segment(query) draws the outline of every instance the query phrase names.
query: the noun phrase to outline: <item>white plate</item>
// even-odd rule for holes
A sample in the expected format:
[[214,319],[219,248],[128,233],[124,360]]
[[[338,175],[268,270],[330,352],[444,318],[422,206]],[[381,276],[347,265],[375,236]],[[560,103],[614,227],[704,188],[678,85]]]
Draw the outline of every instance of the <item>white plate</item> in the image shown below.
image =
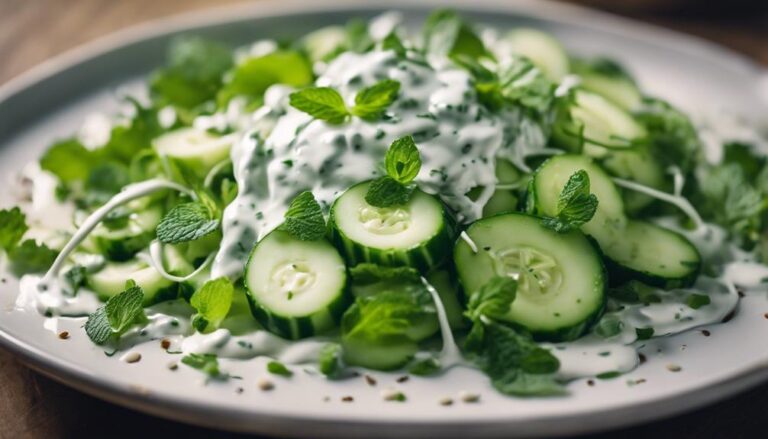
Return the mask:
[[[731,323],[709,327],[709,338],[697,330],[650,342],[642,351],[649,361],[627,376],[589,386],[585,380],[572,383],[569,397],[525,400],[504,397],[491,390],[483,376],[460,368],[439,379],[411,379],[405,383],[396,383],[397,375],[376,373],[377,387],[368,386],[361,378],[334,383],[300,372],[290,380],[275,378],[277,388],[271,392],[260,391],[256,384],[265,367],[259,362],[224,362],[224,368],[245,379],[200,386],[201,374],[183,367],[173,373],[164,366],[176,357],[162,352],[158,341],[138,347],[145,360],[128,365],[89,343],[78,321],[47,329],[41,316],[12,311],[18,284],[7,276],[0,295],[0,341],[36,369],[78,389],[113,402],[169,418],[224,429],[285,435],[350,436],[363,432],[377,436],[522,436],[590,432],[667,416],[717,400],[763,381],[768,375],[768,320],[762,315],[768,311],[768,296],[745,297]],[[181,32],[191,32],[241,45],[260,37],[299,35],[324,24],[341,23],[353,16],[369,17],[392,7],[404,10],[408,21],[416,25],[432,8],[429,2],[399,2],[383,8],[364,2],[326,2],[326,7],[285,0],[209,11],[146,24],[109,37],[55,59],[0,88],[0,172],[6,178],[36,156],[54,139],[71,135],[88,113],[116,108],[115,89],[135,81],[161,62],[168,38]],[[767,114],[758,89],[765,73],[739,56],[698,40],[581,9],[536,1],[513,3],[474,0],[470,6],[455,2],[455,7],[478,21],[502,27],[533,25],[555,33],[571,50],[581,54],[606,54],[626,63],[647,90],[694,110],[722,107],[748,116]],[[442,396],[456,396],[463,389],[482,393],[480,404],[457,403],[447,408],[437,403]],[[383,402],[380,390],[394,386],[409,395],[407,403]],[[55,334],[64,329],[73,334],[69,340],[60,340]],[[679,364],[682,370],[673,374],[666,365]],[[628,386],[628,380],[646,379],[643,384]],[[341,402],[341,396],[353,395],[355,402]]]

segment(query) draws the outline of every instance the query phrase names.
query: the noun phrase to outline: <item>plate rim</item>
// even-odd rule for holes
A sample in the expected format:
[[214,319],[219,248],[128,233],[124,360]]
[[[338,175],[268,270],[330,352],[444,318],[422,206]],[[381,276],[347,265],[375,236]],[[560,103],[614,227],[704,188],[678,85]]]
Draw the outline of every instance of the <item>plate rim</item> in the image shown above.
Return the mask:
[[[559,23],[575,24],[602,31],[619,34],[656,45],[662,44],[674,50],[695,55],[717,65],[752,75],[758,80],[768,74],[768,70],[753,60],[718,44],[693,36],[576,5],[530,0],[507,2],[500,0],[475,0],[470,6],[459,0],[423,0],[417,4],[404,0],[390,0],[383,4],[357,0],[330,0],[308,6],[299,0],[261,0],[206,8],[145,21],[105,35],[61,53],[15,76],[0,86],[0,103],[67,69],[120,48],[145,40],[193,28],[248,18],[267,18],[271,16],[328,12],[352,8],[372,11],[403,8],[428,10],[437,7],[451,6],[462,10],[482,12],[503,11]],[[14,337],[3,329],[0,322],[0,347],[10,352],[31,368],[63,384],[103,400],[131,409],[172,420],[232,431],[298,435],[309,430],[322,435],[347,436],[364,427],[387,426],[387,435],[411,435],[438,430],[453,437],[471,432],[486,435],[510,434],[507,427],[521,423],[501,420],[407,420],[390,421],[373,419],[346,421],[340,426],[337,418],[325,418],[304,414],[273,414],[248,411],[246,420],[242,419],[246,412],[210,406],[167,395],[157,397],[143,389],[122,386],[63,360]],[[600,414],[600,422],[570,422],[569,433],[587,433],[634,425],[683,413],[721,400],[768,380],[768,362],[754,362],[715,382],[680,393],[620,407]],[[542,426],[551,421],[577,417],[584,421],[583,414],[541,416],[527,422]],[[526,435],[565,434],[562,428],[544,429],[534,431],[523,431]],[[684,405],[673,404],[683,398],[694,400]],[[629,410],[634,414],[631,418],[620,415]],[[657,410],[644,410],[653,405]],[[659,405],[665,406],[666,410],[657,409]]]

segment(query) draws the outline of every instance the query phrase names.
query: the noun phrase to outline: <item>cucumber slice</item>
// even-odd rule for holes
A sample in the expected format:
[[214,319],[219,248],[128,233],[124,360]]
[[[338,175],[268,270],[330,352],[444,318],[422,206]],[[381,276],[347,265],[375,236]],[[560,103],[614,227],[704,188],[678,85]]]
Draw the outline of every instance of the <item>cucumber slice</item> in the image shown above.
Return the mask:
[[571,62],[572,71],[580,77],[580,87],[588,91],[601,95],[626,111],[632,112],[640,108],[642,104],[642,94],[633,79],[621,66],[610,60],[600,59],[591,61],[577,60]]
[[521,55],[528,58],[540,69],[544,72],[547,78],[556,83],[561,81],[569,72],[569,59],[561,44],[554,36],[536,29],[520,28],[507,33],[499,42],[498,47],[495,51],[500,58],[510,54]]
[[450,252],[452,236],[447,225],[446,216],[442,203],[436,198],[416,189],[407,205],[380,208],[369,205],[365,200],[369,183],[362,183],[350,188],[335,201],[331,209],[330,220],[332,240],[350,266],[367,262],[385,266],[407,266],[426,271],[440,264]]
[[[637,182],[646,186],[662,190],[667,186],[667,180],[662,165],[652,154],[646,145],[641,145],[627,150],[611,150],[601,161],[602,166],[612,175]],[[633,191],[622,191],[626,211],[635,214],[655,200],[652,197]]]
[[[603,157],[612,149],[628,148],[647,136],[645,128],[641,125],[626,111],[599,95],[583,90],[577,90],[572,104],[564,113],[560,114],[553,128],[553,140],[563,147],[572,151],[579,151],[583,146],[583,152],[593,157]],[[584,141],[582,146],[581,139],[582,135]]]
[[432,271],[426,276],[427,280],[437,291],[443,305],[449,325],[454,330],[462,329],[465,325],[463,314],[463,308],[460,297],[460,287],[457,283],[454,275],[446,269]]
[[181,128],[165,134],[153,140],[152,144],[159,157],[169,157],[185,165],[199,176],[204,177],[215,165],[228,158],[233,140],[230,136],[220,136],[193,128]]
[[598,199],[597,209],[592,219],[580,228],[583,232],[595,238],[601,246],[605,243],[612,242],[620,236],[627,222],[622,199],[620,193],[613,182],[605,171],[588,157],[577,155],[559,155],[549,159],[539,167],[535,173],[529,196],[533,196],[534,211],[538,214],[545,216],[556,216],[558,210],[557,206],[560,194],[568,180],[578,170],[585,170],[590,178],[590,190]]
[[[512,185],[523,187],[519,184],[522,176],[515,166],[506,160],[497,158],[495,172],[497,180],[497,185],[502,186],[496,189],[483,208],[483,217],[487,217],[502,213],[506,213],[516,211],[519,205],[519,200],[517,190],[502,187]],[[484,188],[483,186],[479,186],[472,189],[467,195],[471,200],[475,201],[481,195]]]
[[647,284],[666,289],[687,287],[693,284],[701,269],[701,257],[695,246],[687,239],[678,233],[647,222],[631,220],[627,224],[620,238],[609,243],[604,243],[600,246],[608,260],[608,264],[611,275],[611,283],[618,284],[635,279]]
[[[105,301],[111,297],[125,290],[126,281],[132,280],[144,290],[144,305],[147,306],[164,301],[176,299],[186,286],[181,284],[175,283],[165,278],[146,262],[136,259],[124,262],[108,263],[100,271],[87,275],[87,286],[97,294],[100,299]],[[168,271],[173,274],[184,274],[193,270],[192,266],[187,262],[172,247],[166,247],[164,254],[166,258],[165,262]]]
[[536,338],[557,341],[574,339],[584,333],[589,326],[602,312],[605,300],[605,272],[599,252],[581,232],[576,231],[560,234],[542,226],[539,218],[524,214],[512,213],[479,220],[471,225],[466,232],[477,247],[478,253],[474,252],[467,242],[459,240],[454,251],[454,259],[461,283],[466,291],[476,291],[494,276],[510,276],[518,278],[518,288],[517,295],[505,320],[529,330]]
[[278,230],[270,233],[254,247],[246,266],[244,280],[253,315],[266,329],[285,338],[296,339],[307,337],[333,328],[352,299],[346,285],[347,274],[344,262],[334,247],[326,241],[301,241],[284,232]]
[[114,261],[126,261],[130,259],[138,252],[146,248],[155,237],[155,230],[162,218],[162,211],[157,207],[151,207],[136,213],[130,213],[124,226],[115,229],[111,229],[103,223],[95,228],[90,237],[96,249],[108,259]]
[[306,35],[302,39],[302,44],[309,58],[313,62],[322,61],[336,53],[347,43],[348,35],[344,27],[340,26],[327,26],[314,31]]

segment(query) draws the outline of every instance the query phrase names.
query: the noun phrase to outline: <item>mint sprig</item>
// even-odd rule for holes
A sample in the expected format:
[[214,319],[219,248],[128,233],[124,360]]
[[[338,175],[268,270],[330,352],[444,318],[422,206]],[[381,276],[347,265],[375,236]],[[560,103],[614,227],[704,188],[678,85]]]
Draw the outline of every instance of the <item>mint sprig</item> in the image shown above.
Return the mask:
[[590,193],[590,181],[588,173],[584,170],[578,170],[571,176],[561,192],[558,201],[558,211],[555,217],[547,217],[542,220],[543,225],[559,233],[566,233],[581,226],[591,220],[595,213],[598,205],[598,200],[596,196]]
[[218,230],[220,223],[217,212],[212,204],[201,202],[188,202],[176,206],[168,212],[157,227],[157,237],[162,243],[173,244],[194,241],[210,234]]
[[400,82],[388,79],[379,82],[370,87],[365,88],[359,91],[355,98],[355,105],[351,110],[352,114],[366,120],[373,121],[380,119],[386,109],[397,97],[400,87]]
[[212,354],[201,354],[191,353],[191,354],[184,356],[181,361],[184,364],[195,369],[199,370],[212,378],[220,378],[225,379],[229,376],[222,372],[219,367],[217,356]]
[[6,210],[0,210],[0,247],[8,252],[18,244],[25,233],[28,229],[25,216],[18,207]]
[[372,206],[381,207],[387,207],[406,204],[409,200],[414,189],[411,184],[417,176],[421,168],[421,159],[416,144],[411,136],[407,136],[394,141],[387,152],[385,158],[385,166],[386,175],[372,181],[365,196],[366,202]]
[[90,339],[97,345],[101,345],[107,342],[111,337],[118,337],[139,320],[144,317],[143,306],[144,294],[141,287],[134,285],[128,287],[126,290],[111,298],[102,306],[93,313],[89,315],[85,325],[85,330]]
[[223,277],[207,281],[203,286],[194,293],[190,299],[190,304],[197,312],[192,320],[192,324],[195,329],[202,333],[209,332],[218,328],[221,323],[228,314],[231,307],[234,293],[234,286],[228,278]]
[[325,234],[326,230],[326,226],[321,207],[310,191],[305,191],[298,195],[291,203],[285,214],[285,221],[278,229],[286,232],[303,241],[315,241],[321,239]]
[[346,121],[349,116],[353,115],[368,121],[374,121],[380,119],[387,107],[397,98],[401,84],[394,80],[387,79],[362,89],[355,95],[355,105],[351,108],[347,108],[343,98],[338,91],[330,87],[311,87],[290,94],[290,105],[306,113],[317,119],[323,120],[331,124],[340,124]]

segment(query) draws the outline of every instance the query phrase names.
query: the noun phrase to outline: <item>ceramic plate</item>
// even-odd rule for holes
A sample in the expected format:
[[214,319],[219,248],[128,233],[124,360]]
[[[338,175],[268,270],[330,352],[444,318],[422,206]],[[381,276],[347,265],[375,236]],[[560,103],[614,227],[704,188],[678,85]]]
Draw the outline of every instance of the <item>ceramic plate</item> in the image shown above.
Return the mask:
[[[9,276],[4,278],[0,292],[0,341],[32,367],[82,391],[131,408],[182,421],[230,430],[288,435],[351,436],[367,432],[376,436],[525,436],[589,432],[646,421],[701,406],[754,385],[768,377],[768,295],[762,294],[743,298],[735,316],[728,324],[707,327],[710,337],[697,330],[651,341],[641,351],[648,360],[633,372],[614,380],[572,382],[569,397],[527,400],[503,397],[490,389],[484,376],[466,369],[454,369],[439,379],[415,379],[397,383],[398,375],[376,373],[377,386],[370,386],[362,378],[333,382],[302,372],[289,379],[276,379],[276,390],[261,392],[256,383],[265,367],[257,362],[225,362],[228,371],[244,379],[202,384],[199,372],[187,368],[171,371],[165,365],[175,359],[154,342],[136,348],[146,359],[133,365],[111,358],[88,341],[78,322],[60,323],[35,315],[13,311],[19,285]],[[25,162],[36,158],[52,140],[72,134],[88,113],[115,110],[119,91],[136,85],[140,78],[162,62],[168,40],[179,33],[193,33],[239,45],[264,37],[289,37],[355,17],[368,18],[390,8],[402,9],[410,24],[417,25],[438,2],[396,2],[384,7],[367,2],[297,2],[284,0],[215,10],[153,22],[116,34],[52,60],[0,88],[0,173],[7,178]],[[452,5],[475,21],[505,28],[520,25],[540,27],[555,34],[571,51],[584,55],[604,54],[619,59],[633,71],[645,89],[692,110],[722,108],[748,116],[768,114],[760,93],[762,71],[737,55],[703,42],[670,32],[571,7],[537,2],[476,1]],[[481,394],[480,403],[442,406],[437,401],[466,389]],[[380,391],[389,387],[403,390],[409,397],[407,403],[383,403]],[[67,329],[73,336],[61,341],[56,333]],[[670,363],[682,367],[677,373],[667,369]],[[343,396],[352,396],[355,402],[342,402]]]

